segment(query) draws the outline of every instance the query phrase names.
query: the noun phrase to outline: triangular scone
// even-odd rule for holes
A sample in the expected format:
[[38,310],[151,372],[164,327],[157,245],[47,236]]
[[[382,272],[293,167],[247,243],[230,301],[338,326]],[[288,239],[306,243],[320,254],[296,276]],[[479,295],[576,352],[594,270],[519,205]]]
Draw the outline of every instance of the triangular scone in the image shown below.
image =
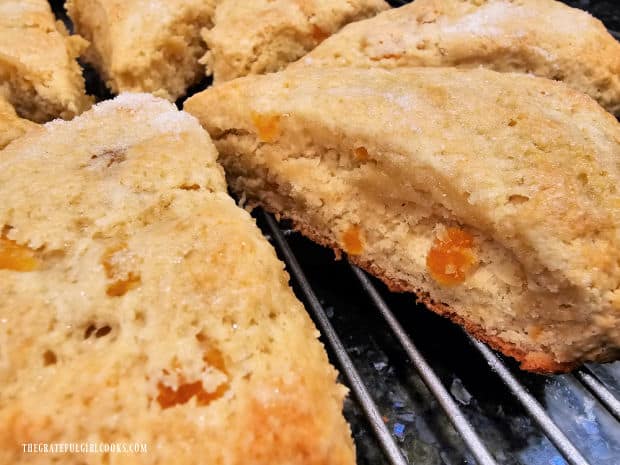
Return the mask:
[[90,41],[91,45],[86,53],[86,58],[102,75],[107,85],[113,92],[132,91],[150,92],[172,100],[184,95],[188,88],[204,77],[204,67],[197,62],[205,53],[206,47],[200,35],[200,29],[211,26],[216,3],[220,0],[69,0],[65,5],[77,31]]
[[16,113],[11,104],[10,104],[0,96],[0,151],[13,140],[22,136],[26,132],[34,128],[38,127],[38,125],[28,120],[20,118]]
[[322,41],[348,23],[373,16],[388,7],[385,0],[223,0],[217,7],[213,28],[202,33],[209,49],[203,61],[207,64],[208,74],[213,74],[216,83],[250,74],[259,74],[276,71],[301,57],[318,45]]
[[69,36],[62,23],[56,22],[47,0],[0,0],[0,92],[16,109],[20,116],[38,122],[43,122],[58,117],[69,119],[85,110],[91,105],[92,99],[85,95],[84,80],[76,58],[87,45],[86,41],[77,35]]
[[341,412],[345,389],[336,383],[336,373],[317,338],[318,333],[288,285],[288,277],[270,244],[261,234],[251,217],[227,195],[223,172],[217,164],[215,147],[197,121],[165,101],[145,94],[127,94],[101,104],[70,122],[56,121],[13,142],[0,155],[0,361],[0,464],[49,463],[55,456],[64,464],[110,464],[108,454],[23,454],[23,443],[143,443],[147,452],[114,454],[114,464],[354,464],[354,452],[349,430]]
[[410,4],[384,12],[371,19],[352,24],[326,40],[299,63],[317,66],[332,65],[393,68],[419,66],[453,66],[467,68],[482,66],[503,72],[523,72],[562,81],[594,98],[610,112],[620,115],[620,43],[609,34],[602,23],[585,12],[554,0],[491,0],[473,1],[451,0],[417,0]]
[[609,360],[620,356],[620,199],[619,194],[620,124],[591,99],[559,82],[513,73],[499,73],[485,69],[424,68],[395,70],[342,68],[294,68],[275,74],[242,78],[204,91],[188,100],[184,108],[199,118],[214,140],[233,190],[247,195],[249,201],[292,219],[303,233],[319,242],[347,252],[351,260],[383,279],[393,289],[413,291],[434,310],[460,323],[483,340],[520,360],[525,369],[540,371],[564,371],[586,360]]

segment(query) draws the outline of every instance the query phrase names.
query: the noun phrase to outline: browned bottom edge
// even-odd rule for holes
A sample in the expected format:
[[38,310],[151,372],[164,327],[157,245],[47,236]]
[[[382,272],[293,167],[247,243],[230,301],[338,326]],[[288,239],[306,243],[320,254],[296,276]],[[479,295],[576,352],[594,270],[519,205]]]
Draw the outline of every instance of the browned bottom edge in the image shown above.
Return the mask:
[[[417,300],[436,313],[449,319],[453,322],[463,327],[466,331],[477,339],[487,344],[494,349],[517,360],[521,369],[541,374],[562,373],[569,372],[583,363],[578,360],[566,362],[557,362],[552,355],[545,352],[532,352],[521,349],[513,343],[506,341],[495,335],[489,334],[479,325],[462,317],[446,304],[434,301],[426,291],[412,287],[407,281],[391,279],[385,271],[374,263],[357,256],[348,256],[348,260],[384,282],[392,292],[409,292],[414,293]],[[311,240],[334,251],[336,259],[340,259],[342,251],[335,242],[327,238],[311,226],[288,215],[284,212],[278,211],[263,203],[256,203],[266,210],[281,217],[292,221],[295,229]]]

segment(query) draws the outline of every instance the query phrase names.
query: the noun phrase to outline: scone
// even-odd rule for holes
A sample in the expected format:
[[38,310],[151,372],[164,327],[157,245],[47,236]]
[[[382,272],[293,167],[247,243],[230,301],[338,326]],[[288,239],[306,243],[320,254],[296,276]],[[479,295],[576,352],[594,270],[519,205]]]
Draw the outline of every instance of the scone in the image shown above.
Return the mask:
[[213,75],[215,83],[250,74],[259,74],[276,71],[301,57],[343,26],[348,23],[373,16],[389,7],[384,0],[235,0],[222,0],[215,13],[214,27],[203,31],[203,35],[209,50],[202,61],[207,64],[207,73]]
[[199,118],[214,140],[233,191],[245,193],[250,202],[292,219],[303,233],[320,243],[346,252],[352,261],[384,280],[394,290],[413,291],[437,313],[446,315],[483,340],[520,361],[524,369],[543,372],[567,370],[587,360],[606,361],[620,356],[620,199],[619,194],[620,125],[591,98],[555,81],[514,73],[500,73],[483,69],[425,68],[393,70],[344,68],[297,68],[270,75],[241,78],[204,91],[188,100],[184,108]]
[[602,23],[585,12],[554,0],[491,0],[473,1],[451,0],[417,0],[410,4],[384,12],[371,19],[352,24],[326,40],[304,59],[300,60],[299,65],[326,66],[340,65],[347,66],[395,68],[418,66],[453,66],[467,68],[482,66],[503,72],[523,72],[562,81],[592,97],[611,112],[620,115],[620,43],[609,34]]
[[[0,464],[48,464],[57,459],[64,464],[354,464],[354,452],[349,430],[341,412],[345,388],[336,383],[336,373],[317,338],[317,331],[289,287],[284,267],[249,215],[227,195],[223,172],[216,162],[216,149],[196,120],[167,102],[145,94],[127,94],[103,103],[70,122],[56,121],[13,142],[0,155],[0,385]],[[145,443],[147,453],[95,454],[24,454],[22,443]]]
[[134,91],[150,92],[173,101],[183,95],[191,85],[196,84],[204,75],[204,67],[197,62],[205,53],[206,47],[200,35],[200,30],[211,25],[216,3],[220,0],[67,0],[66,9],[77,31],[91,42],[85,57],[102,75],[107,85],[113,92]]
[[0,96],[4,96],[15,108],[20,116],[38,122],[44,122],[57,117],[69,119],[90,107],[92,100],[85,94],[84,81],[76,58],[87,45],[86,41],[77,35],[69,36],[62,23],[56,22],[47,0],[0,0]]
[[0,97],[0,151],[13,140],[20,137],[28,131],[38,126],[38,125],[28,120],[18,117],[13,107],[7,101]]

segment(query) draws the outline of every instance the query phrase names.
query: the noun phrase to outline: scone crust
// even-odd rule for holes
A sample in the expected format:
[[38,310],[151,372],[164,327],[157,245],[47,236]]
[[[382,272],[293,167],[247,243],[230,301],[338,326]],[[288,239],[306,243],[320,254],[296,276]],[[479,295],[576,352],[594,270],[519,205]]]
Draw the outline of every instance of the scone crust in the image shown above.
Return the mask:
[[[55,121],[16,140],[0,153],[0,339],[2,343],[0,415],[0,463],[49,464],[49,454],[23,454],[21,444],[59,442],[145,442],[147,454],[119,454],[113,459],[120,464],[176,463],[181,464],[227,463],[235,465],[248,464],[248,450],[253,464],[350,465],[356,461],[349,429],[341,413],[345,388],[336,383],[336,373],[317,338],[319,334],[289,286],[284,267],[247,212],[237,207],[228,194],[215,148],[197,120],[165,101],[146,94],[126,94],[100,104],[71,122]],[[62,462],[69,465],[84,463],[84,455],[63,453]],[[108,464],[108,455],[88,454],[89,464]]]
[[86,41],[77,35],[70,36],[62,23],[56,22],[47,0],[8,0],[0,3],[0,92],[16,109],[20,116],[38,122],[44,122],[58,117],[69,119],[90,107],[92,99],[85,94],[84,79],[76,59],[87,46]]
[[448,0],[417,0],[410,4],[384,12],[373,18],[349,25],[337,34],[329,38],[300,61],[298,65],[325,66],[349,66],[393,68],[419,66],[455,66],[465,68],[481,66],[503,72],[523,72],[564,82],[576,89],[589,95],[612,113],[620,115],[620,43],[609,34],[601,22],[584,11],[570,7],[556,0],[498,0],[472,1]]
[[217,8],[213,27],[204,30],[202,34],[209,49],[202,61],[207,65],[207,74],[212,74],[216,83],[251,74],[260,74],[277,71],[304,55],[348,23],[371,17],[381,11],[388,9],[389,5],[383,0],[247,0],[242,2],[235,0],[223,0]]

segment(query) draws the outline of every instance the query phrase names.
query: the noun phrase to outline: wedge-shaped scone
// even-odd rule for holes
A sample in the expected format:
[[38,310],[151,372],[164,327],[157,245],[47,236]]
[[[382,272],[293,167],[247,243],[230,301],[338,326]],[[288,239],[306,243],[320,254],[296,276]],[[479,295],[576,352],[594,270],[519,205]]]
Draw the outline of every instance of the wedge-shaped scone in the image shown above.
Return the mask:
[[454,66],[468,68],[482,66],[503,72],[524,72],[561,81],[591,96],[611,112],[620,115],[620,43],[609,34],[602,23],[585,12],[554,0],[490,0],[474,1],[452,0],[417,0],[410,4],[384,12],[373,18],[347,26],[342,31],[326,40],[299,63],[317,66],[344,65],[348,66],[393,68],[419,66]]
[[318,45],[322,41],[348,23],[373,16],[389,7],[384,0],[222,0],[216,11],[213,29],[202,31],[209,50],[202,61],[207,64],[208,74],[213,74],[215,83],[250,74],[260,74],[279,70],[301,57]]
[[1,97],[0,98],[0,150],[10,143],[11,141],[20,137],[25,133],[30,130],[37,127],[38,125],[28,120],[20,118],[16,113],[14,107]]
[[620,127],[616,120],[588,97],[554,81],[518,74],[447,68],[426,68],[395,70],[342,68],[304,69],[297,68],[270,75],[238,79],[193,96],[184,107],[198,117],[214,139],[233,191],[246,194],[250,202],[292,219],[303,233],[321,243],[346,252],[351,260],[383,279],[392,289],[418,292],[418,297],[437,312],[452,318],[478,337],[518,359],[526,370],[562,372],[586,360],[611,360],[620,354],[620,211],[619,183]]
[[69,119],[87,109],[93,100],[85,95],[84,81],[76,58],[87,45],[86,41],[78,36],[69,36],[63,25],[55,20],[47,0],[0,0],[0,92],[15,108],[20,116],[40,123],[58,117]]
[[210,27],[217,0],[69,0],[65,5],[77,31],[92,43],[86,53],[86,58],[102,75],[107,85],[113,92],[132,91],[150,92],[172,100],[184,95],[188,87],[198,82],[204,75],[204,67],[197,62],[205,53],[206,47],[200,35],[201,28]]
[[[171,103],[146,95],[127,94],[101,104],[70,122],[54,122],[13,142],[0,155],[0,384],[0,464],[48,464],[55,458],[66,464],[354,464],[353,444],[341,410],[345,389],[335,382],[336,371],[330,366],[313,324],[289,287],[283,266],[248,214],[227,195],[223,174],[216,162],[216,152],[208,136],[193,117],[177,111]],[[103,454],[24,454],[22,444],[51,442],[144,443],[147,453]]]

